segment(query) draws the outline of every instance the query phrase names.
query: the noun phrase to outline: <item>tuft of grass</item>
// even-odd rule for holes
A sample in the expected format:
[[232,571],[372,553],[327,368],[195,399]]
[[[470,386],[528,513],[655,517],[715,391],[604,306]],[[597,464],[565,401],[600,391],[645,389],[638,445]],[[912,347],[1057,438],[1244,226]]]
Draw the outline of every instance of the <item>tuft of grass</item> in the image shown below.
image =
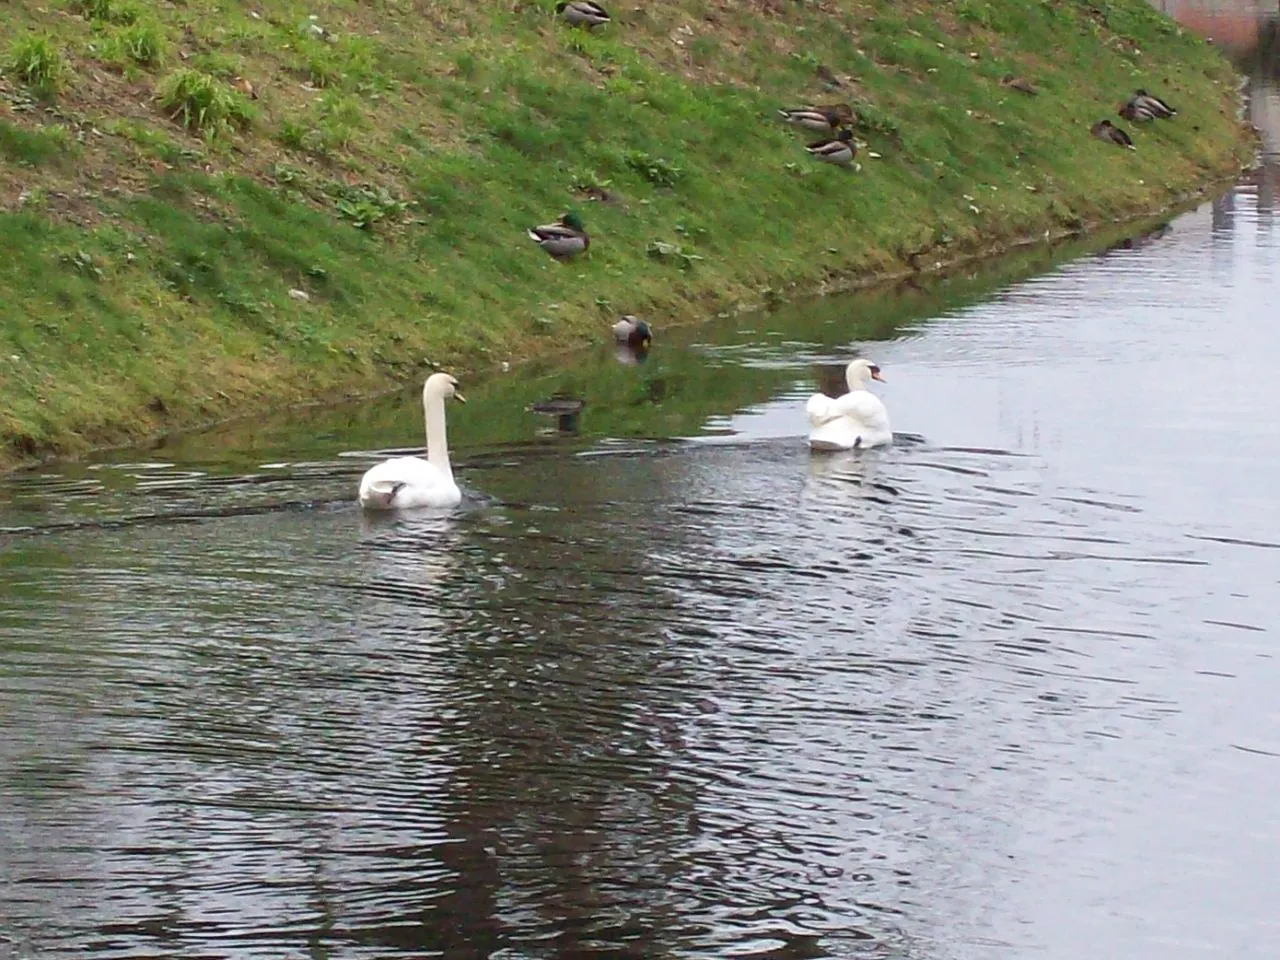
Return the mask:
[[326,92],[303,117],[282,119],[276,139],[285,147],[328,159],[348,146],[357,133],[368,126],[360,101],[352,96],[331,90]]
[[149,68],[157,66],[164,57],[166,46],[163,30],[156,21],[137,21],[121,28],[113,33],[108,42],[108,56],[118,61],[125,61]]
[[190,60],[191,67],[199,71],[219,79],[230,79],[240,74],[243,69],[242,58],[236,54],[215,50],[199,54]]
[[86,20],[118,24],[132,24],[140,18],[140,11],[137,5],[127,0],[76,0],[73,6]]
[[53,38],[49,35],[32,34],[15,39],[9,49],[6,68],[24,84],[41,95],[53,95],[61,89],[69,72],[67,61]]
[[336,199],[336,210],[341,217],[360,229],[369,230],[380,221],[400,216],[408,207],[408,203],[392,195],[386,188],[366,185],[351,187],[344,184],[333,184],[329,191]]
[[230,129],[248,127],[252,119],[252,110],[244,96],[219,79],[201,71],[183,68],[167,76],[157,88],[157,99],[171,118],[189,130],[205,137],[214,137]]
[[625,157],[625,164],[650,183],[662,187],[674,187],[682,175],[681,169],[669,160],[652,156],[646,152],[637,150],[628,152]]

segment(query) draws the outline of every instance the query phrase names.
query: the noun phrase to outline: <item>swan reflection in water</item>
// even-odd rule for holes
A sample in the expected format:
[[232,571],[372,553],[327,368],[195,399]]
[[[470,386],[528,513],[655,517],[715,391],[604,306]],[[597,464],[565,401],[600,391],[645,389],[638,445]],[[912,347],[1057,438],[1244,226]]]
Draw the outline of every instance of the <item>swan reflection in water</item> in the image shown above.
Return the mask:
[[805,494],[822,492],[818,495],[830,497],[833,491],[840,491],[840,497],[864,498],[874,494],[883,495],[876,481],[884,475],[885,466],[880,456],[862,456],[855,450],[832,452],[830,456],[808,457]]

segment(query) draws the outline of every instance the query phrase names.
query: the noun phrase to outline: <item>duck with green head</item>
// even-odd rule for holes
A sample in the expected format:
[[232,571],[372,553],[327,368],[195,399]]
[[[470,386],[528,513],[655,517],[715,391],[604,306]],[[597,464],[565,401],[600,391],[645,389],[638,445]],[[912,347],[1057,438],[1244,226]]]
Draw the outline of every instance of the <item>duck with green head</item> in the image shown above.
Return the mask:
[[620,343],[624,343],[634,348],[648,348],[652,342],[652,331],[647,323],[633,315],[624,315],[613,325],[612,330],[615,340]]
[[527,231],[527,235],[547,253],[559,261],[569,260],[586,251],[591,243],[582,220],[576,212],[570,210],[553,223],[536,226]]

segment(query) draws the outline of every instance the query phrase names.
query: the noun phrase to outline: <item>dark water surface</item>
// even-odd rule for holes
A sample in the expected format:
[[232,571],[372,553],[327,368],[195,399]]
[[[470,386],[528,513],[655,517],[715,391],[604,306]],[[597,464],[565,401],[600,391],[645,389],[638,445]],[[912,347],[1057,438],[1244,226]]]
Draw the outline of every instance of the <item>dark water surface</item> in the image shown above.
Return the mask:
[[[1270,958],[1280,951],[1280,428],[1277,232],[1256,184],[1246,185],[1137,242],[1056,266],[1024,283],[996,273],[899,296],[850,296],[660,338],[647,364],[625,367],[602,354],[473,384],[449,424],[467,501],[457,514],[370,521],[354,505],[355,480],[379,451],[421,442],[416,392],[366,406],[182,438],[155,449],[27,473],[0,484],[0,956],[197,957],[542,957]],[[844,361],[856,346],[882,364],[899,445],[864,457],[809,455],[802,405],[824,363]],[[524,406],[560,390],[586,398],[577,436],[557,436]]]

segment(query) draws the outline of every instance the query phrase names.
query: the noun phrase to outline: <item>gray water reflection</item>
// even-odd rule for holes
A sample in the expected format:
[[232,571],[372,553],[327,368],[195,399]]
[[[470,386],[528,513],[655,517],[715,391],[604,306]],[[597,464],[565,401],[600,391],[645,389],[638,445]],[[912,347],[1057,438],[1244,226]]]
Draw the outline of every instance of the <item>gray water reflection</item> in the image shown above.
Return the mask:
[[[0,487],[0,932],[17,955],[312,957],[1080,957],[1200,958],[1271,958],[1280,939],[1280,723],[1274,622],[1280,590],[1280,435],[1276,434],[1275,239],[1253,182],[1219,208],[1207,205],[1160,230],[970,301],[981,284],[898,298],[852,297],[666,338],[644,365],[579,364],[478,384],[452,424],[469,501],[458,514],[375,521],[353,508],[353,483],[376,449],[416,443],[417,415],[412,397],[22,475]],[[858,346],[883,365],[895,426],[915,436],[873,457],[810,457],[803,444],[802,402],[818,371]],[[527,402],[559,392],[587,396],[579,436],[543,436]]]

